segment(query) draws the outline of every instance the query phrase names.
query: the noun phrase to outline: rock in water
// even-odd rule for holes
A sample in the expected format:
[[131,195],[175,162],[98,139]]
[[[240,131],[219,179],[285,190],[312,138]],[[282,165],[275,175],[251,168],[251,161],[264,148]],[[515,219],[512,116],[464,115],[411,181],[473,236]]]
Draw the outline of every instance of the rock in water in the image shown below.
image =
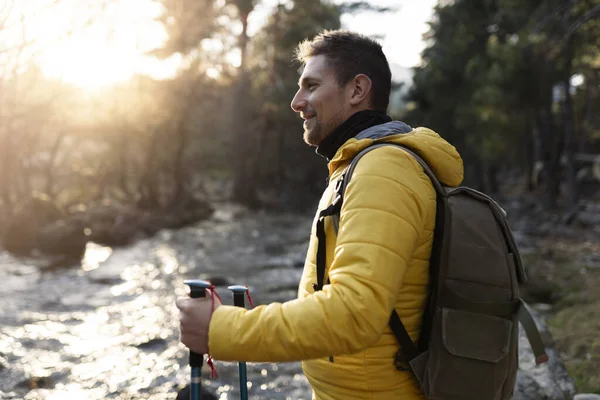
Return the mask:
[[[190,398],[190,385],[186,385],[184,388],[179,391],[176,400],[189,400]],[[218,398],[213,394],[209,392],[204,388],[202,388],[202,399],[205,400],[218,400]]]
[[37,244],[36,237],[40,227],[55,222],[63,217],[63,213],[48,196],[40,193],[32,193],[29,198],[21,199],[13,215],[9,216],[1,228],[2,235],[1,239],[3,247],[11,253],[21,256],[29,256]]

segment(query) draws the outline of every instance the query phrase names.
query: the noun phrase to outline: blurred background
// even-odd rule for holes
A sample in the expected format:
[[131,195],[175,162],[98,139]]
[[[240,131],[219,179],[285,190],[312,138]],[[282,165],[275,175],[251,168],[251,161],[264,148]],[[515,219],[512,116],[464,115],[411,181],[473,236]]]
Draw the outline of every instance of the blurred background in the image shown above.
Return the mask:
[[[394,82],[389,114],[414,126],[429,126],[455,145],[465,160],[466,183],[495,197],[508,212],[531,278],[523,293],[542,315],[567,377],[563,386],[539,384],[550,393],[600,392],[600,342],[596,333],[600,327],[600,143],[600,0],[381,0],[375,1],[267,0],[0,0],[0,248],[0,291],[3,313],[0,319],[0,398],[168,398],[185,384],[185,350],[178,344],[174,295],[184,293],[183,278],[210,278],[223,287],[230,283],[250,284],[258,303],[293,299],[316,203],[325,186],[326,162],[302,141],[302,122],[288,106],[297,88],[299,65],[291,61],[297,43],[325,29],[347,28],[379,39],[390,62]],[[309,392],[297,366],[257,365],[255,387],[263,391],[259,398],[306,398]],[[235,392],[234,366],[224,363],[224,379],[206,385],[222,397]]]

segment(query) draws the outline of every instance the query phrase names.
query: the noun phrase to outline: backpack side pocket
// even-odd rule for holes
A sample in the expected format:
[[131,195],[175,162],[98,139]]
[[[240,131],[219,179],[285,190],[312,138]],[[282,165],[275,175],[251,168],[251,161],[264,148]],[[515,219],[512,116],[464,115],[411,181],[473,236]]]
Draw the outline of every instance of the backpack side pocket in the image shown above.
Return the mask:
[[431,337],[429,350],[412,361],[411,365],[427,398],[433,400],[461,398],[495,400],[504,400],[503,392],[510,361],[509,356],[513,324],[511,320],[499,317],[447,308],[438,308],[435,315],[433,332],[442,333]]

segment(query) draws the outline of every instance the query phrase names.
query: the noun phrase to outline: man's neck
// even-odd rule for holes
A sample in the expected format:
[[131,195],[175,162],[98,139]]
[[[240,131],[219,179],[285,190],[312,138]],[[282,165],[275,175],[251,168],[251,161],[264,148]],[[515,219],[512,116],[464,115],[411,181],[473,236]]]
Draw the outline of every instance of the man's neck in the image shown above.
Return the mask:
[[354,137],[359,133],[367,128],[393,120],[386,113],[373,110],[363,110],[357,112],[351,116],[330,133],[326,138],[322,140],[315,151],[329,161],[334,157],[340,147],[348,140]]

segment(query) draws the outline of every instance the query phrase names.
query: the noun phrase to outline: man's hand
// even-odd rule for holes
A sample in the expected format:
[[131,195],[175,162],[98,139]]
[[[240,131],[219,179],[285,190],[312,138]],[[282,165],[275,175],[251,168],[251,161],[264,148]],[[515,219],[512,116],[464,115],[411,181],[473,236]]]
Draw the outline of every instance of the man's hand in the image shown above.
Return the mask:
[[208,291],[205,298],[199,298],[181,297],[176,300],[176,305],[180,312],[180,341],[193,351],[200,354],[209,354],[208,343],[208,336],[210,320],[213,312],[213,297],[214,299],[214,309],[218,308],[221,304],[218,298]]

